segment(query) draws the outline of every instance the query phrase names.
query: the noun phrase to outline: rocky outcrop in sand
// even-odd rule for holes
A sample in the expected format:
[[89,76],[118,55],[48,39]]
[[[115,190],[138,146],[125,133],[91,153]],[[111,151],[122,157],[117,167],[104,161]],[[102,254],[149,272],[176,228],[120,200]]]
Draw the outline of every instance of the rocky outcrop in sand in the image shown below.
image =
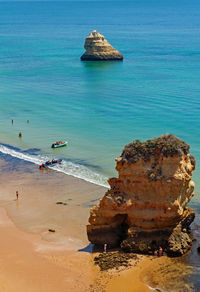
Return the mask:
[[116,169],[119,174],[119,178],[109,178],[110,189],[100,201],[99,205],[92,208],[90,212],[89,224],[87,227],[87,232],[89,240],[96,245],[102,245],[106,243],[110,246],[120,246],[127,251],[146,253],[151,253],[161,246],[168,255],[175,256],[184,254],[190,248],[192,241],[190,237],[189,226],[194,219],[194,211],[186,206],[189,201],[194,194],[194,184],[191,179],[195,166],[195,158],[189,154],[189,146],[183,141],[172,135],[164,135],[160,137],[142,143],[138,140],[125,146],[120,157],[116,159],[117,164]]
[[81,60],[87,61],[102,60],[122,60],[123,58],[122,54],[112,47],[104,37],[104,36],[99,33],[98,31],[94,30],[88,36],[85,41],[85,43],[84,47],[87,51],[81,56]]

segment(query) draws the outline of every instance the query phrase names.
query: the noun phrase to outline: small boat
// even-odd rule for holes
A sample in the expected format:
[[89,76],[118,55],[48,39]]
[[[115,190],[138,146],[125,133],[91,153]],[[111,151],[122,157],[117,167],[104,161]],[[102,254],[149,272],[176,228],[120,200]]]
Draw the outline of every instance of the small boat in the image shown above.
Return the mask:
[[60,164],[62,161],[62,159],[54,160],[54,159],[51,161],[46,161],[46,162],[41,164],[39,167],[40,169],[49,167],[53,166],[57,164]]
[[63,141],[57,141],[59,142],[54,142],[51,147],[52,148],[57,148],[66,146],[68,143],[67,141],[61,142]]

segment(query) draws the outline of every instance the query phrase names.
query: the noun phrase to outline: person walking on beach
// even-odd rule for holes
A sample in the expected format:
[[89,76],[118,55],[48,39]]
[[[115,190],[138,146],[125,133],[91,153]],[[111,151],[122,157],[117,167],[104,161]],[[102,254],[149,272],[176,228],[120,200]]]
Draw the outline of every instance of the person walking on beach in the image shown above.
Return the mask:
[[159,256],[162,256],[163,254],[163,250],[161,246],[159,249]]
[[18,195],[19,195],[17,190],[16,193],[16,198],[18,201]]
[[107,244],[105,242],[104,247],[104,252],[108,251],[107,250]]
[[158,253],[156,249],[154,252],[154,256],[158,256]]

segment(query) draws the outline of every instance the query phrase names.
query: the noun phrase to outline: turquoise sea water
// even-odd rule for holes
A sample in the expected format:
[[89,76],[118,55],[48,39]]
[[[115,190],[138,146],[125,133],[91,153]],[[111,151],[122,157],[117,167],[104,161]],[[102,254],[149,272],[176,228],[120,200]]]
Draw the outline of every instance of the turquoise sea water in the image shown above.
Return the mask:
[[[200,209],[199,205],[200,183],[199,173],[200,169],[200,77],[200,2],[196,0],[171,0],[167,1],[159,0],[111,1],[0,2],[0,152],[39,164],[42,161],[52,158],[64,158],[63,164],[55,169],[105,186],[107,177],[116,175],[114,158],[120,155],[125,144],[136,139],[144,140],[166,133],[173,133],[191,145],[191,152],[196,156],[197,168],[194,174],[196,185],[196,197],[191,201],[196,213],[196,220],[192,227],[196,238],[200,240],[199,228],[200,224]],[[94,28],[103,34],[110,43],[124,55],[124,62],[81,62],[80,57],[83,53],[84,39]],[[199,291],[199,257],[196,252],[197,241],[191,253],[182,259],[186,266],[192,267],[192,274],[184,280],[194,286],[193,291]],[[67,148],[53,150],[49,147],[55,140],[68,140],[69,144]],[[21,140],[17,137],[20,131],[24,134]],[[178,284],[173,277],[172,285]],[[14,118],[14,125],[10,122]],[[170,288],[165,290],[172,292]]]
[[[0,151],[37,163],[47,158],[60,157],[66,161],[60,170],[100,184],[106,184],[106,177],[115,175],[115,157],[119,156],[124,145],[135,139],[147,139],[166,133],[173,133],[191,145],[191,151],[197,159],[197,170],[194,176],[197,186],[197,194],[200,190],[199,170],[200,138],[200,84],[199,80],[200,64],[200,3],[196,1],[167,1],[144,0],[140,1],[89,1],[41,2],[0,2]],[[84,51],[83,47],[85,38],[94,28],[101,32],[113,46],[124,54],[124,62],[81,62],[80,57]],[[53,151],[49,146],[57,140],[69,140],[69,147]],[[20,130],[24,134],[22,139],[17,138]],[[14,125],[10,123],[14,118]],[[28,118],[30,123],[25,123]]]

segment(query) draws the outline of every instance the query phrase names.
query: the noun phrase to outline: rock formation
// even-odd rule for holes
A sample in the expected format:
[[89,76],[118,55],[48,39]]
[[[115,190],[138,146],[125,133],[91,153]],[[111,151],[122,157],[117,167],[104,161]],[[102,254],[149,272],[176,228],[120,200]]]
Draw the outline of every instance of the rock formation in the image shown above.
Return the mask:
[[122,54],[112,47],[104,37],[104,36],[99,33],[98,31],[94,30],[88,36],[85,41],[85,43],[84,47],[87,51],[81,56],[81,60],[87,61],[104,60],[122,60],[123,58]]
[[192,241],[189,227],[195,216],[194,211],[186,206],[189,201],[194,194],[194,184],[191,179],[195,166],[195,160],[193,156],[189,154],[189,146],[183,141],[172,135],[163,135],[161,137],[143,142],[137,140],[125,146],[120,157],[115,159],[117,163],[116,168],[119,174],[119,178],[109,178],[110,188],[98,205],[91,208],[89,221],[90,225],[87,226],[87,232],[89,240],[94,244],[99,245],[106,243],[111,247],[120,245],[123,250],[127,251],[151,254],[160,247],[170,256],[176,256],[184,254],[190,248]]

